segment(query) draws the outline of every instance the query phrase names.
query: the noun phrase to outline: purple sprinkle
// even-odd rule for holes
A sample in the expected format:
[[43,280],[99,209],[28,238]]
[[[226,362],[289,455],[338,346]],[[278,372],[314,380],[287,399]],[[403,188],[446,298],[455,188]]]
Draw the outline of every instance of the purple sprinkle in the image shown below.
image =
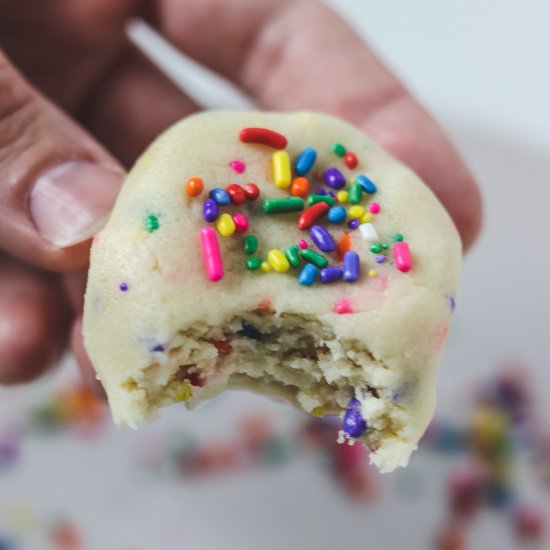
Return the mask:
[[359,400],[355,398],[352,398],[349,403],[348,408],[344,416],[343,425],[343,430],[351,437],[357,438],[364,434],[367,428],[366,422],[361,413],[361,404]]
[[354,218],[348,222],[348,227],[353,230],[358,228],[360,224],[360,220],[356,218]]
[[323,177],[326,184],[330,187],[337,190],[341,189],[346,186],[346,181],[344,176],[336,167],[331,167],[324,171]]
[[320,250],[324,252],[328,252],[332,251],[336,249],[336,245],[332,237],[324,227],[317,225],[313,225],[310,229],[309,233],[311,238],[315,244]]
[[336,194],[332,191],[328,191],[327,195],[333,197],[331,198],[336,198]]
[[164,352],[165,350],[165,349],[164,345],[160,344],[158,344],[154,346],[151,351],[154,352]]
[[210,222],[214,222],[218,217],[219,213],[219,209],[217,203],[211,198],[207,198],[203,204],[203,217],[205,221]]
[[315,195],[323,195],[323,196],[327,194],[326,190],[323,188],[318,188],[315,193]]
[[450,295],[452,296],[449,296],[449,299],[451,310],[454,311],[456,306],[456,302],[454,296]]
[[326,284],[334,282],[342,278],[343,270],[338,266],[330,266],[325,268],[321,269],[320,274],[320,283]]
[[119,285],[119,289],[123,292],[126,292],[128,289],[128,284],[124,282]]
[[380,264],[384,262],[386,260],[386,256],[384,255],[378,255],[375,257],[375,261]]

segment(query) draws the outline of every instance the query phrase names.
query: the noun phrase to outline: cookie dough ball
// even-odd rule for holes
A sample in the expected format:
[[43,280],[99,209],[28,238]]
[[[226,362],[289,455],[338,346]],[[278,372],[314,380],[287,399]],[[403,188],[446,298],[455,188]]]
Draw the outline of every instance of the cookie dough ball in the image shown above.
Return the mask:
[[361,131],[335,118],[313,113],[210,112],[192,116],[171,127],[150,146],[128,175],[107,226],[94,240],[85,302],[84,335],[86,348],[106,391],[115,423],[135,427],[154,418],[159,408],[178,401],[190,408],[226,389],[243,389],[283,398],[305,412],[318,416],[337,414],[342,418],[342,443],[359,441],[370,448],[371,461],[385,472],[406,464],[434,411],[436,367],[445,342],[458,284],[461,248],[457,232],[445,210],[417,176],[386,153]]

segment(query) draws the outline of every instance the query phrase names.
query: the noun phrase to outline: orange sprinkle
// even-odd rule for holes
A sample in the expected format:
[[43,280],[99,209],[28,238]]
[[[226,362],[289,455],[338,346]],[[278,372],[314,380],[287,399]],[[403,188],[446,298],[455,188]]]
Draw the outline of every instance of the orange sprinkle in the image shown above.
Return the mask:
[[298,196],[304,198],[308,195],[309,183],[307,179],[303,177],[298,177],[294,179],[291,185],[291,194],[294,196]]
[[261,301],[260,301],[257,307],[257,311],[263,313],[267,313],[271,311],[272,311],[272,301],[267,298],[265,298]]
[[316,174],[314,174],[317,179],[322,179],[323,177],[323,172],[320,170],[319,170],[314,173]]
[[200,195],[203,190],[203,180],[198,177],[192,177],[187,181],[186,186],[186,195],[194,197]]
[[347,252],[351,249],[351,240],[348,234],[344,234],[339,241],[337,245],[337,256],[339,261],[342,261],[345,254]]

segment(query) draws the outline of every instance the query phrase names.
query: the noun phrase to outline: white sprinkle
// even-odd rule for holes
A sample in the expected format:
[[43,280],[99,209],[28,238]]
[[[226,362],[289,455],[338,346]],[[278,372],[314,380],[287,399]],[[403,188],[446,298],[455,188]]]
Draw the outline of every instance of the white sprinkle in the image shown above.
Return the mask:
[[359,229],[360,233],[363,239],[369,242],[375,242],[379,240],[378,234],[375,227],[372,223],[360,224]]

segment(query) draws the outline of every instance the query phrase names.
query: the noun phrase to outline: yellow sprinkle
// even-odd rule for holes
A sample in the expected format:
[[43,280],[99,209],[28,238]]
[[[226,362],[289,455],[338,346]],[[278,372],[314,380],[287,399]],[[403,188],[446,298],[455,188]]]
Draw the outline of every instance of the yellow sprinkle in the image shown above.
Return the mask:
[[265,272],[269,272],[271,271],[271,267],[269,263],[267,261],[263,261],[261,264],[261,269]]
[[372,221],[373,216],[370,212],[366,212],[361,218],[360,222],[362,223],[360,224],[368,223]]
[[225,213],[220,216],[216,222],[216,227],[218,231],[222,236],[227,237],[231,236],[235,231],[235,224],[233,219],[231,215],[227,213]]
[[273,172],[275,185],[281,189],[285,189],[289,187],[291,183],[291,174],[290,159],[288,153],[285,151],[276,151],[272,157]]
[[357,218],[361,218],[365,215],[365,210],[362,206],[358,205],[353,205],[355,206],[351,206],[348,210],[348,213],[349,217],[353,219]]
[[344,203],[348,202],[349,198],[349,192],[344,190],[339,190],[336,195],[337,199],[340,203]]
[[371,269],[370,271],[369,269],[368,276],[371,277],[376,277],[377,275],[377,271],[373,269]]
[[279,250],[271,250],[268,254],[268,259],[269,263],[274,270],[278,272],[284,272],[289,271],[290,265],[287,259],[283,253]]
[[312,415],[318,417],[322,417],[327,413],[328,409],[327,407],[323,406],[319,406],[314,408],[313,409],[311,412]]
[[191,390],[190,385],[188,381],[184,381],[181,385],[177,390],[175,396],[175,400],[179,402],[185,402],[189,400],[191,396]]

